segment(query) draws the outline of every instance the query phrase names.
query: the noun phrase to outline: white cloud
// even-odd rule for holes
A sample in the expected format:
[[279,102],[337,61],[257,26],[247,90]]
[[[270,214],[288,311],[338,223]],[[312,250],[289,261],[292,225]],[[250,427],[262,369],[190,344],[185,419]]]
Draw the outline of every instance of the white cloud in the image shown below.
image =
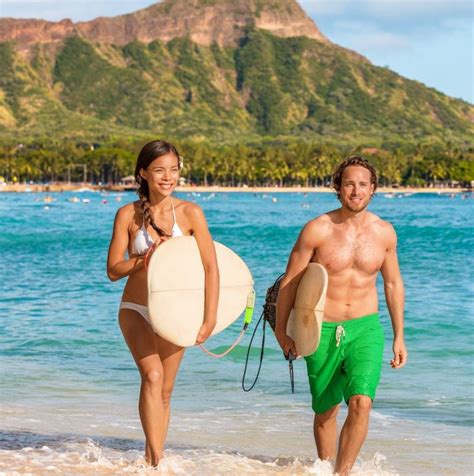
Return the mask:
[[333,28],[333,32],[338,32],[339,38],[343,39],[345,45],[357,51],[370,52],[393,50],[408,50],[413,47],[407,37],[382,30],[374,23],[359,21],[341,20],[334,23]]
[[337,15],[343,13],[348,2],[346,0],[332,1],[319,1],[317,2],[313,0],[299,0],[299,3],[304,10],[309,14],[318,16],[322,15],[326,16],[331,15]]
[[404,38],[393,34],[392,33],[379,31],[377,32],[353,35],[352,43],[353,45],[352,49],[365,51],[370,50],[374,51],[378,50],[383,51],[387,51],[387,49],[394,50],[406,50],[411,48],[410,42]]
[[349,0],[320,1],[310,0],[298,0],[298,2],[301,6],[308,14],[312,15],[321,16],[321,15],[328,16],[343,14],[344,12],[350,4]]
[[470,35],[472,40],[473,35],[473,31],[474,27],[473,22],[468,19],[464,19],[458,18],[459,19],[451,18],[447,18],[440,23],[445,29],[453,31],[459,31],[464,32]]
[[471,0],[299,0],[300,5],[309,13],[316,16],[328,16],[343,15],[341,16],[354,15],[369,16],[375,19],[387,19],[391,18],[411,21],[415,18],[419,20],[425,17],[461,17],[472,16],[473,12],[473,4]]
[[364,2],[368,13],[381,18],[393,18],[397,19],[410,18],[427,18],[457,17],[460,15],[464,16],[472,13],[472,5],[471,1],[463,0],[451,0],[447,1],[443,0],[402,0],[367,0]]

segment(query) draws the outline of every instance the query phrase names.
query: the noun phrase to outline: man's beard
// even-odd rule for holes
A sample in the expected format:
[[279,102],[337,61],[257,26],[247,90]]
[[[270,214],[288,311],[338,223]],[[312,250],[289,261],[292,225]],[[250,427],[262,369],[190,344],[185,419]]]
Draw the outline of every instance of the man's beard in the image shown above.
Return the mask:
[[347,200],[344,205],[349,211],[354,212],[358,212],[362,211],[367,208],[370,200],[365,201],[361,201],[357,206],[357,204],[353,204],[350,200]]

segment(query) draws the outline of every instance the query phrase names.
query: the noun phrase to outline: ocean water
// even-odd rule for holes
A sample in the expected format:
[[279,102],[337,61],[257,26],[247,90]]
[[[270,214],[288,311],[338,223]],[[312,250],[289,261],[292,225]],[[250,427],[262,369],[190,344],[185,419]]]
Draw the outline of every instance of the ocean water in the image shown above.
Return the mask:
[[[187,349],[172,397],[172,416],[165,457],[158,471],[146,468],[143,458],[143,437],[137,410],[139,376],[117,326],[117,311],[124,282],[109,283],[105,273],[106,255],[116,208],[135,198],[134,193],[109,194],[86,192],[53,194],[54,202],[44,203],[45,194],[0,194],[0,266],[2,289],[0,298],[1,370],[0,473],[5,474],[165,474],[169,475],[272,474],[332,474],[331,464],[317,459],[312,433],[312,414],[304,361],[295,362],[296,393],[291,395],[287,366],[269,330],[261,377],[253,391],[245,394],[240,388],[250,331],[235,350],[222,360],[211,359],[198,348]],[[371,203],[371,210],[393,223],[399,236],[399,256],[406,289],[406,339],[409,351],[409,364],[398,372],[390,369],[391,327],[379,280],[380,314],[387,335],[383,373],[373,411],[369,435],[353,472],[357,475],[465,475],[474,473],[473,342],[473,199],[432,194],[415,194],[391,198],[380,193]],[[339,205],[333,194],[182,193],[179,197],[197,202],[204,209],[214,239],[232,248],[250,265],[257,293],[256,318],[266,289],[284,269],[289,252],[304,222]],[[220,351],[233,342],[243,325],[239,322],[207,342],[211,350]],[[251,358],[249,382],[257,369],[259,335]]]

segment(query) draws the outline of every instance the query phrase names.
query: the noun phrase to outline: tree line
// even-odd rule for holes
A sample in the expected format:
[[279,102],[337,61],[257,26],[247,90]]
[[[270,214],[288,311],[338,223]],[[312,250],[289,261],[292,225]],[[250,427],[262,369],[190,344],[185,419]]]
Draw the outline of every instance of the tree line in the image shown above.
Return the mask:
[[[329,185],[333,170],[344,157],[356,154],[364,156],[377,168],[381,186],[401,185],[406,186],[431,186],[455,181],[466,187],[474,180],[474,147],[462,148],[437,144],[387,148],[339,147],[335,145],[305,142],[291,143],[230,144],[218,145],[205,142],[175,141],[184,161],[182,175],[189,184],[235,186],[318,186]],[[87,182],[99,184],[119,183],[123,177],[133,174],[137,155],[142,143],[125,141],[107,144],[71,142],[56,144],[39,143],[15,144],[0,147],[0,175],[8,182],[38,182],[43,183],[69,180],[81,183],[85,177]]]

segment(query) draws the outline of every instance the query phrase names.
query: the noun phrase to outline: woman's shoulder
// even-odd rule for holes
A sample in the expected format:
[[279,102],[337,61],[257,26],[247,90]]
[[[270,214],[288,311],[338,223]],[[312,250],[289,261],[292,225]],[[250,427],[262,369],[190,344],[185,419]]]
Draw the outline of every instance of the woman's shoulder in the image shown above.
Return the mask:
[[173,202],[175,209],[181,209],[184,213],[188,213],[193,211],[196,210],[201,210],[200,206],[194,202],[189,201],[173,197]]
[[180,199],[174,198],[173,197],[175,209],[181,211],[184,216],[191,220],[195,219],[199,219],[201,217],[205,217],[201,207],[196,203]]
[[120,207],[117,211],[117,218],[124,220],[132,220],[140,210],[139,201],[134,201]]

